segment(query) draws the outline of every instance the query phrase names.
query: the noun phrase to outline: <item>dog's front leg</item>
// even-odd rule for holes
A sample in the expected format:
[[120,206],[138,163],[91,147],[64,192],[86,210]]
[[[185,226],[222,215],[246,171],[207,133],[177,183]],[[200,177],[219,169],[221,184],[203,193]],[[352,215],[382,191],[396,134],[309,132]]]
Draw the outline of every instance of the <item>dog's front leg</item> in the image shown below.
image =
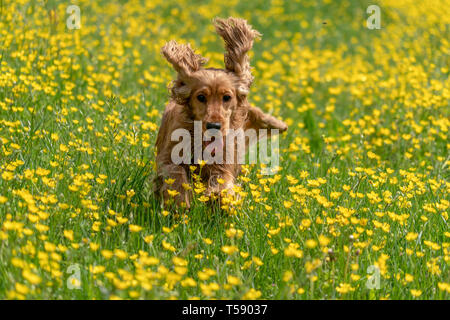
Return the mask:
[[227,171],[223,172],[222,170],[212,170],[210,173],[210,177],[208,182],[208,186],[206,194],[210,196],[213,194],[222,197],[228,195],[234,194],[235,178],[232,173]]
[[267,136],[271,136],[271,129],[279,129],[280,133],[286,131],[288,127],[287,124],[282,121],[277,119],[271,115],[264,113],[261,109],[257,107],[251,106],[248,111],[247,118],[244,128],[245,130],[250,129],[254,129],[258,131],[260,129],[268,129]]
[[167,164],[162,166],[159,170],[159,174],[161,181],[162,185],[161,190],[163,197],[165,203],[169,203],[173,199],[175,203],[181,206],[186,206],[188,209],[190,206],[191,195],[187,188],[188,184],[188,180],[186,171],[184,167],[179,165],[171,164]]

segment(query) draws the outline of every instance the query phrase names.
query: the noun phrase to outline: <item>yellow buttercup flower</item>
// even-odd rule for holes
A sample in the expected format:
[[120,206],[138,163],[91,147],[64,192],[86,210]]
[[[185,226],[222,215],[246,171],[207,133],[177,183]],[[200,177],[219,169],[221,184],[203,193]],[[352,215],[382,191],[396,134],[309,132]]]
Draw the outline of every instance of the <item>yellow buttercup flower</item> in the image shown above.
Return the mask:
[[129,230],[132,232],[140,232],[142,229],[142,227],[137,225],[131,224],[129,226]]

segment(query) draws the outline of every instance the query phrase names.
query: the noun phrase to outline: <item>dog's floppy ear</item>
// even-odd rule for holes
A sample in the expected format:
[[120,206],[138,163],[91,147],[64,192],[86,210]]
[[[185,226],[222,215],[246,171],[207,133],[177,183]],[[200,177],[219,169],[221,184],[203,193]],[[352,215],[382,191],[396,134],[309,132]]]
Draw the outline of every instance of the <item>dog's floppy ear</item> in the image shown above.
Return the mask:
[[164,56],[172,65],[181,77],[189,77],[193,73],[199,70],[208,60],[200,55],[196,54],[189,44],[179,44],[174,40],[167,42],[161,50],[161,52]]
[[225,51],[224,60],[226,69],[236,74],[240,79],[244,88],[239,88],[244,92],[249,90],[250,86],[253,81],[249,59],[247,52],[252,48],[254,38],[262,36],[259,32],[255,30],[243,19],[231,17],[227,19],[215,18],[213,22],[217,32],[223,39],[225,43]]

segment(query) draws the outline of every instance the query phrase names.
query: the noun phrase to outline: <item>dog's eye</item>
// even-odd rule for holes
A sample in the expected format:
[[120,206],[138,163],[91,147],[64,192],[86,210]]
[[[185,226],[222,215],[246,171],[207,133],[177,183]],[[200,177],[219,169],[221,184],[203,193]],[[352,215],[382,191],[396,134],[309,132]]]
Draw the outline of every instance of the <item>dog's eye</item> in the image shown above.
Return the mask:
[[230,101],[231,100],[231,96],[229,95],[224,95],[223,97],[223,101],[226,102]]
[[199,101],[203,103],[207,102],[206,101],[206,97],[203,95],[198,95],[197,97],[198,101]]

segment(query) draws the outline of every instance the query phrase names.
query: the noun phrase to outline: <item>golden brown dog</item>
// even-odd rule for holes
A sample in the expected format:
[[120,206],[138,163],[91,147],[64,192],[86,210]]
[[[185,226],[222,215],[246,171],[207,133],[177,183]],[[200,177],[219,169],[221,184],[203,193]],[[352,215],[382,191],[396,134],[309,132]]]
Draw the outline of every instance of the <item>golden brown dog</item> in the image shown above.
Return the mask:
[[[171,140],[172,131],[183,128],[193,134],[194,128],[194,121],[201,121],[202,130],[213,129],[219,130],[225,137],[229,129],[262,129],[278,129],[282,131],[287,130],[287,124],[263,112],[258,108],[250,105],[247,98],[253,78],[247,52],[253,47],[253,40],[261,35],[242,19],[234,18],[222,19],[216,18],[214,22],[217,32],[223,39],[225,43],[225,53],[224,57],[225,69],[203,68],[207,60],[194,52],[190,45],[183,45],[173,41],[168,42],[162,49],[162,54],[172,65],[178,74],[177,79],[172,82],[171,93],[171,98],[164,112],[156,143],[157,151],[157,170],[156,189],[161,192],[165,201],[174,198],[176,203],[190,206],[191,194],[186,187],[190,181],[190,164],[174,164],[171,157],[172,151],[177,142]],[[207,185],[207,194],[216,193],[220,195],[223,190],[231,190],[241,167],[235,160],[234,163],[214,164],[206,164],[201,170],[202,181]],[[208,144],[203,143],[202,149]]]

